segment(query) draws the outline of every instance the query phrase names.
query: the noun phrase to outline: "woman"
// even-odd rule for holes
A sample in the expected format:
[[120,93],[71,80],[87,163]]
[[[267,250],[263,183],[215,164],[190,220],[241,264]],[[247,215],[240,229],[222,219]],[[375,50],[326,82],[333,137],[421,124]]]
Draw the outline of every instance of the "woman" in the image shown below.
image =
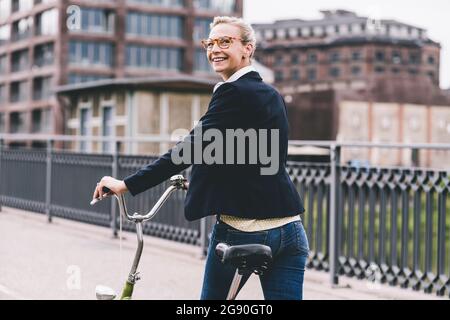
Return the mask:
[[[191,221],[210,215],[217,215],[217,222],[213,229],[205,269],[201,299],[225,299],[235,271],[232,267],[223,265],[215,254],[215,247],[220,241],[233,245],[255,243],[264,244],[271,247],[274,258],[270,270],[260,277],[265,299],[302,299],[304,271],[309,250],[308,242],[300,217],[304,210],[301,200],[286,171],[288,124],[284,101],[275,89],[264,83],[251,64],[256,44],[253,28],[238,17],[216,17],[211,25],[210,37],[202,42],[208,59],[214,70],[225,80],[216,85],[207,112],[185,141],[192,143],[199,125],[204,133],[210,129],[223,133],[233,130],[254,130],[258,132],[270,132],[275,138],[266,143],[260,136],[257,144],[261,149],[269,148],[276,159],[276,170],[264,173],[263,168],[268,162],[237,163],[228,161],[240,156],[241,149],[225,148],[226,165],[221,161],[196,163],[192,165],[189,189],[185,201],[185,217]],[[122,181],[109,177],[103,177],[94,191],[93,198],[102,197],[101,190],[105,186],[118,194],[129,192],[135,195],[157,185],[190,166],[188,162],[180,163],[174,161],[173,153],[181,148],[177,146],[146,167]],[[250,152],[254,146],[246,143],[244,152]],[[242,286],[247,279],[243,279]]]

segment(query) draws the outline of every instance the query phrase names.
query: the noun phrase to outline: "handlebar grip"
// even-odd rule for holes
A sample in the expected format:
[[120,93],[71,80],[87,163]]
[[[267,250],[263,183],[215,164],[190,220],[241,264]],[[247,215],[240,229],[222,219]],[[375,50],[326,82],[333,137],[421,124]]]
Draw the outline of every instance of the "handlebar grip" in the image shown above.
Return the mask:
[[[112,191],[108,188],[104,186],[103,188],[102,186],[102,191],[106,194]],[[94,199],[90,202],[90,205],[93,205],[100,201],[100,199],[98,198]]]
[[223,243],[218,243],[215,249],[216,255],[222,259],[226,251],[229,247],[227,244]]

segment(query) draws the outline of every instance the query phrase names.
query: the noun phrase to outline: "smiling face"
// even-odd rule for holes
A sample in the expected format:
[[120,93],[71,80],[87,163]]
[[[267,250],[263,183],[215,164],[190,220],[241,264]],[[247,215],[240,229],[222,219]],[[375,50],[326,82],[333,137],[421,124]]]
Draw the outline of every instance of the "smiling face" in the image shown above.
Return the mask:
[[217,39],[221,37],[230,37],[234,38],[229,48],[223,49],[218,46],[217,42],[215,42],[211,50],[207,51],[207,57],[215,72],[219,73],[225,81],[230,77],[230,76],[243,67],[250,65],[250,57],[252,53],[253,47],[250,43],[244,42],[241,41],[241,33],[239,27],[229,24],[223,23],[215,26],[211,31],[209,37],[211,39]]

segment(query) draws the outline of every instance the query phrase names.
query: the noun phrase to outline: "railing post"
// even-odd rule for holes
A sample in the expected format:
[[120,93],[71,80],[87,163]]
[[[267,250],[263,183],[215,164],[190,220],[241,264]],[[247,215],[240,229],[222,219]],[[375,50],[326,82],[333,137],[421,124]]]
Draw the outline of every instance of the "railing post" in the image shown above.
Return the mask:
[[[119,166],[118,160],[119,156],[120,149],[121,143],[120,141],[115,141],[114,146],[113,154],[112,169],[112,177],[114,178],[118,178]],[[116,204],[116,200],[115,197],[111,197],[111,213],[110,211],[111,219],[111,228],[113,233],[113,237],[116,238],[118,237],[117,216]]]
[[48,222],[50,223],[52,222],[51,207],[51,201],[52,179],[52,163],[53,145],[54,141],[52,140],[47,140],[47,146],[46,167],[46,196],[45,211],[47,218]]
[[4,141],[1,137],[0,140],[0,213],[2,210],[2,194],[1,185],[4,185],[4,183],[2,183],[2,177],[1,173],[2,169],[2,163],[3,149]]
[[412,166],[417,167],[421,166],[420,165],[419,150],[418,148],[412,148],[411,151],[411,160]]
[[338,258],[339,238],[340,227],[338,223],[340,191],[340,159],[341,147],[335,144],[332,144],[330,151],[331,178],[330,189],[330,214],[329,256],[329,264],[331,285],[337,285],[339,281],[337,269],[338,267]]

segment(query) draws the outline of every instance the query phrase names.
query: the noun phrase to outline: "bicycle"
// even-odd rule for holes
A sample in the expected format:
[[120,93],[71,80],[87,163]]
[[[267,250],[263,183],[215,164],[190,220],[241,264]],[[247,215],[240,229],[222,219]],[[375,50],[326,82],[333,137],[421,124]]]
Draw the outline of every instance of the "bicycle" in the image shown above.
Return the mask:
[[[238,293],[241,280],[244,275],[249,275],[253,273],[260,275],[264,273],[268,268],[272,259],[272,255],[271,248],[267,246],[258,244],[253,244],[230,246],[224,243],[220,243],[215,247],[215,252],[221,259],[222,263],[230,264],[237,269],[228,293],[227,300],[234,300]],[[185,178],[181,175],[175,175],[170,178],[170,185],[149,212],[145,215],[141,215],[137,213],[129,216],[124,195],[119,195],[113,194],[118,202],[120,214],[129,221],[136,224],[136,231],[138,244],[132,266],[124,286],[119,300],[131,300],[136,282],[140,279],[139,274],[137,270],[143,250],[143,223],[153,218],[173,192],[177,190],[187,190],[189,184]],[[116,292],[111,288],[103,285],[97,285],[95,291],[97,300],[114,300],[117,296]],[[105,187],[102,189],[105,194],[112,191]],[[99,201],[99,199],[93,199],[90,204],[93,205]]]

